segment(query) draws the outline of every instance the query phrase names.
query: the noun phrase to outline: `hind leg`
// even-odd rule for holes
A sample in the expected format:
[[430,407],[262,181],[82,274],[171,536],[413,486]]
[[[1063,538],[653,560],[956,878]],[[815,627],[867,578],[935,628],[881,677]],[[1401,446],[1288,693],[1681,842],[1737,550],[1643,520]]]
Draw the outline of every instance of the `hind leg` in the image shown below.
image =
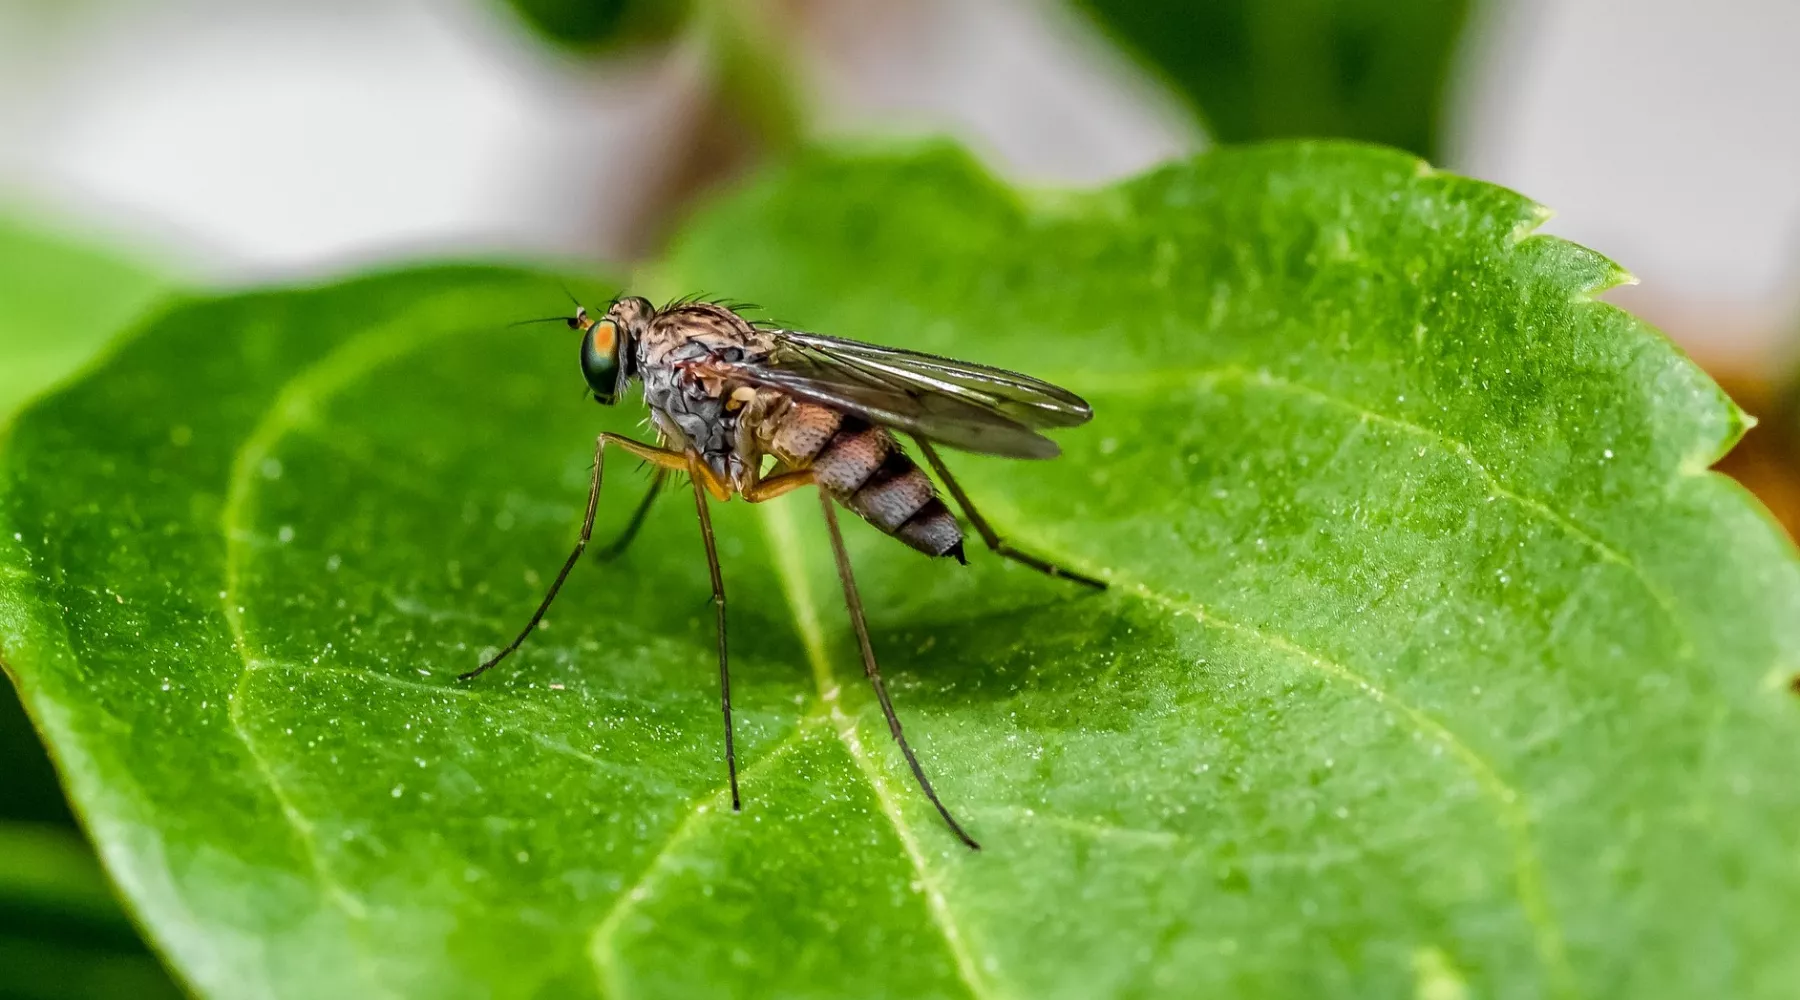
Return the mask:
[[988,548],[1001,556],[1030,567],[1052,577],[1064,578],[1098,589],[1107,589],[1107,583],[1014,548],[1000,537],[977,510],[930,443],[924,439],[915,437],[916,442],[932,468],[943,482]]

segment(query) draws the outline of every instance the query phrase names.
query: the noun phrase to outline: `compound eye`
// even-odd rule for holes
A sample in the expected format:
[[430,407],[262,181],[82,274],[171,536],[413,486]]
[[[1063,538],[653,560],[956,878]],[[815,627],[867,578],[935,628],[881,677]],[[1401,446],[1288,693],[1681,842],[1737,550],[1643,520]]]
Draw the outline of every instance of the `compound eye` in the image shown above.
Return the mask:
[[616,396],[619,389],[618,333],[616,325],[609,319],[594,324],[582,341],[581,362],[583,373],[591,391],[603,402],[609,402]]
[[610,320],[603,320],[593,325],[590,335],[593,349],[597,354],[610,355],[614,353],[617,342],[617,326]]

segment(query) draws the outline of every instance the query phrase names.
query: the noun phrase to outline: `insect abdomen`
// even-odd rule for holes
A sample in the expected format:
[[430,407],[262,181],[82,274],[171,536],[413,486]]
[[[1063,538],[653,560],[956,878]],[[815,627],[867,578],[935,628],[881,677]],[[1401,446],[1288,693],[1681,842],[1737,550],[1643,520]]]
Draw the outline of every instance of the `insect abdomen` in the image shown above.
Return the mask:
[[865,520],[919,551],[934,556],[952,556],[962,561],[962,531],[925,473],[910,459],[886,429],[846,415],[812,462],[815,481]]

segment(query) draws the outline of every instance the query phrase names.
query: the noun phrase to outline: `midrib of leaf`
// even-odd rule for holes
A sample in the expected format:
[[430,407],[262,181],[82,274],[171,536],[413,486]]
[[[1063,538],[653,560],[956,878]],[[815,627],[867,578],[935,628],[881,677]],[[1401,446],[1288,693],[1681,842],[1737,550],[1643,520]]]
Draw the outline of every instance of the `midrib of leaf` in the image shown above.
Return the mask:
[[[1168,596],[1109,566],[1082,559],[1037,536],[1009,529],[1002,536],[1028,540],[1027,546],[1085,572],[1100,575],[1130,595],[1166,613],[1235,632],[1280,653],[1386,707],[1398,711],[1416,733],[1449,751],[1491,800],[1513,845],[1515,888],[1524,915],[1533,928],[1535,946],[1560,995],[1571,996],[1578,992],[1559,923],[1550,907],[1531,826],[1530,810],[1522,792],[1504,779],[1494,766],[1446,725],[1363,674],[1279,634],[1226,618],[1198,603]],[[788,504],[764,504],[760,509],[776,568],[808,656],[819,694],[837,733],[869,783],[917,873],[932,915],[971,994],[979,999],[999,996],[983,977],[945,895],[891,789],[862,744],[853,717],[842,710],[840,682],[831,667],[817,605],[801,560],[799,539]],[[1465,459],[1492,487],[1603,553],[1610,552],[1624,565],[1636,569],[1627,559],[1542,505],[1503,489],[1467,448],[1421,426],[1371,411],[1328,393],[1269,377],[1272,384],[1426,436]],[[1233,367],[1186,372],[1184,382],[1210,384],[1235,377],[1249,384],[1253,373]],[[1019,519],[1004,501],[984,503],[996,524],[1015,524]],[[1097,835],[1143,834],[1102,825],[1069,824]],[[1652,590],[1640,571],[1637,578]]]
[[759,508],[775,567],[808,657],[819,696],[835,732],[869,784],[880,807],[899,839],[917,876],[930,912],[952,958],[958,974],[976,1000],[997,1000],[1000,995],[983,977],[934,871],[930,868],[916,834],[899,808],[895,795],[862,744],[856,728],[856,719],[841,709],[841,684],[832,669],[817,608],[801,558],[799,539],[792,520],[791,503],[764,503]]

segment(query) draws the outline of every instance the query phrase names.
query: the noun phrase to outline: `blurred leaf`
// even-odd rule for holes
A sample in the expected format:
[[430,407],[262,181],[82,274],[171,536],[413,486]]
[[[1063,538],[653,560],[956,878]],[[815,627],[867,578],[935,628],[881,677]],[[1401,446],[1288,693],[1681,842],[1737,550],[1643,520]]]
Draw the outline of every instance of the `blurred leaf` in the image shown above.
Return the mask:
[[674,178],[678,191],[684,183],[713,180],[717,171],[730,172],[748,148],[788,149],[800,144],[807,105],[796,81],[791,52],[780,32],[786,20],[773,16],[769,5],[733,0],[506,0],[539,34],[566,48],[596,52],[617,44],[668,40],[685,28],[702,41],[708,57],[713,99],[720,116],[707,122],[695,160],[685,168],[699,172],[695,178]]
[[[913,787],[860,680],[811,496],[716,508],[731,609],[746,812],[724,809],[708,588],[688,497],[670,497],[622,562],[581,567],[545,628],[515,661],[471,687],[453,681],[524,619],[572,539],[598,428],[635,429],[642,411],[583,402],[567,333],[495,328],[557,307],[550,277],[496,270],[428,270],[181,305],[87,380],[28,413],[7,452],[0,522],[0,639],[123,886],[187,975],[211,996],[1477,996],[1786,997],[1800,972],[1786,919],[1800,893],[1800,702],[1785,687],[1800,665],[1800,561],[1751,502],[1706,467],[1742,432],[1741,414],[1675,348],[1595,295],[1621,273],[1598,255],[1530,232],[1544,215],[1525,199],[1382,150],[1304,145],[1218,152],[1090,195],[1027,196],[1000,187],[948,151],[875,159],[809,158],[700,216],[661,273],[659,291],[725,290],[811,328],[1029,369],[1089,394],[1099,415],[1049,464],[952,458],[972,492],[1016,541],[1112,578],[1111,592],[1088,595],[975,552],[970,568],[920,558],[858,523],[850,538],[895,698],[939,787],[988,848],[975,855],[952,841]],[[617,457],[609,466],[601,533],[621,524],[644,479]]]
[[1428,157],[1439,153],[1440,116],[1460,37],[1474,0],[1294,0],[1198,2],[1191,0],[1075,0],[1105,31],[1153,65],[1198,107],[1212,137],[1229,143],[1288,137],[1344,137],[1384,143]]
[[16,937],[0,932],[0,998],[7,1000],[171,1000],[185,996],[154,959],[139,944],[135,951],[117,951],[76,944]]
[[181,995],[123,915],[91,851],[75,832],[65,828],[18,823],[0,823],[0,998],[40,998],[46,1000],[177,997]]
[[169,280],[135,260],[58,235],[43,227],[0,214],[0,427],[32,395],[69,374],[99,351],[106,339],[170,288]]
[[88,921],[126,926],[93,855],[74,832],[59,827],[24,823],[0,823],[0,907],[18,910],[26,909],[53,910]]
[[0,677],[0,822],[11,820],[72,825],[73,821],[57,781],[53,766],[47,756],[10,683]]
[[12,936],[0,931],[0,1000],[176,1000],[184,995],[152,957],[138,945],[135,952],[110,951],[94,947]]
[[684,20],[689,6],[684,0],[504,0],[523,21],[548,40],[563,47],[586,50],[600,49],[615,43],[663,39],[672,35]]

